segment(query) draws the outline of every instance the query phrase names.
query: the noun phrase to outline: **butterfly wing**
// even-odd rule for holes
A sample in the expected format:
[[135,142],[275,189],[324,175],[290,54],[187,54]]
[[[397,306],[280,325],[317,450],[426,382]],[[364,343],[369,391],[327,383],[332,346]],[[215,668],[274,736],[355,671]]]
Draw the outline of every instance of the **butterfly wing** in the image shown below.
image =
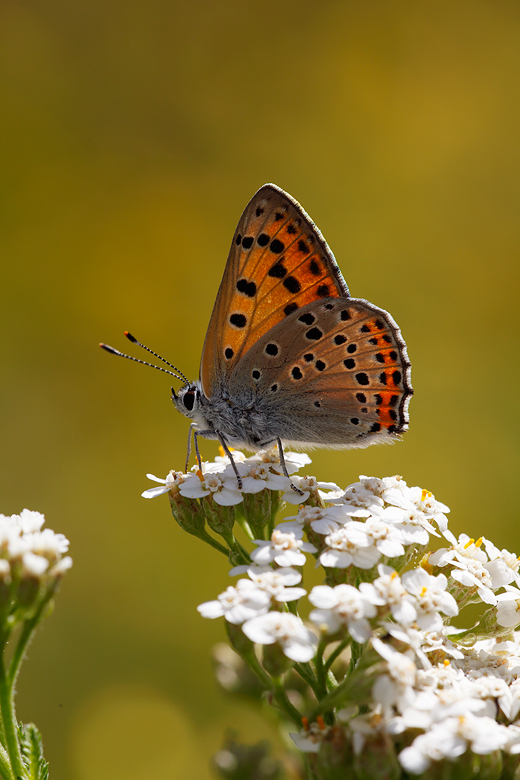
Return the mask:
[[203,391],[207,398],[220,394],[221,387],[226,387],[230,376],[240,360],[271,328],[283,322],[295,311],[313,301],[328,298],[348,298],[350,294],[332,253],[320,232],[300,205],[284,191],[272,184],[267,184],[258,190],[244,210],[235,232],[203,347],[200,374]]
[[262,440],[279,437],[287,444],[296,445],[339,447],[363,447],[381,440],[389,441],[408,427],[407,407],[412,393],[409,362],[404,341],[396,324],[389,314],[364,300],[349,298],[331,298],[321,301],[314,301],[291,314],[262,337],[239,362],[230,377],[229,390],[231,398],[255,397],[254,408],[259,414],[258,421],[265,419],[268,427],[261,432]]

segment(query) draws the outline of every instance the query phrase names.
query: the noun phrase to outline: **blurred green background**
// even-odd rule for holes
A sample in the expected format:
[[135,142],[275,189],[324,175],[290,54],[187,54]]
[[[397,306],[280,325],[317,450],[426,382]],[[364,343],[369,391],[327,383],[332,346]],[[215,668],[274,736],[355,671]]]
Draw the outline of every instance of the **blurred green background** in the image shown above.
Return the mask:
[[[491,537],[498,546],[520,551],[516,492],[518,481],[518,318],[520,223],[520,4],[506,0],[265,2],[149,0],[4,0],[0,28],[2,167],[2,408],[2,512],[9,514],[27,507],[45,512],[49,526],[69,536],[75,565],[65,582],[54,613],[32,646],[19,682],[18,715],[41,727],[53,780],[209,779],[208,758],[219,747],[225,726],[239,727],[243,739],[253,741],[270,734],[259,715],[223,697],[213,681],[209,647],[224,637],[222,621],[203,621],[194,608],[229,585],[226,562],[174,526],[166,498],[141,500],[148,470],[160,476],[183,465],[189,424],[171,407],[168,378],[110,357],[96,346],[102,340],[126,350],[125,328],[196,378],[203,339],[235,226],[248,199],[264,182],[273,181],[298,198],[328,239],[353,295],[366,298],[393,313],[408,343],[414,388],[410,432],[396,446],[337,453],[314,452],[311,474],[346,485],[360,474],[402,474],[409,484],[427,487],[452,508],[451,529]],[[212,458],[216,444],[203,442],[203,455]]]

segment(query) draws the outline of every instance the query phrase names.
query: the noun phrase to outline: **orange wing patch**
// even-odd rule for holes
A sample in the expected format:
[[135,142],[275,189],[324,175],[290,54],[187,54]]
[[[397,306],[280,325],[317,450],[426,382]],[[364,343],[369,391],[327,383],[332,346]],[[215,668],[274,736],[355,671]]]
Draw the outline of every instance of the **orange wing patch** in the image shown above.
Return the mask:
[[206,394],[211,395],[211,387],[219,376],[227,375],[236,363],[259,338],[295,310],[315,300],[325,298],[348,297],[349,292],[332,254],[320,232],[298,203],[285,193],[272,185],[266,185],[259,190],[245,209],[236,231],[206,338],[201,366],[201,377]]

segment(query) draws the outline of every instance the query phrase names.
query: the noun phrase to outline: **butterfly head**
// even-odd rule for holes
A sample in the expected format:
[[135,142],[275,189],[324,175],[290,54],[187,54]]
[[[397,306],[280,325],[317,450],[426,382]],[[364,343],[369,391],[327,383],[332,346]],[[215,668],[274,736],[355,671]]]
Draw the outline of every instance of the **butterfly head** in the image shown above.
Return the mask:
[[190,419],[196,419],[199,413],[200,407],[201,390],[199,381],[187,384],[180,389],[177,394],[172,387],[172,400],[177,410]]

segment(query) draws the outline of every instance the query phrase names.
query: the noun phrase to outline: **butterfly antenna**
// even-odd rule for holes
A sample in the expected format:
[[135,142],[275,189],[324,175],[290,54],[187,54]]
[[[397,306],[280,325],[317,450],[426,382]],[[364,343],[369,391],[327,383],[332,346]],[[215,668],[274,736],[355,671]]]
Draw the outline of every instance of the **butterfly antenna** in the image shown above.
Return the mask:
[[125,331],[124,334],[131,342],[138,345],[163,362],[176,372],[177,376],[187,385],[190,385],[190,383],[186,376],[176,367],[157,353],[152,350],[145,345],[140,342],[133,336],[129,332]]
[[173,365],[152,350],[141,343],[136,339],[130,333],[125,331],[125,336],[132,342],[145,349],[174,370],[175,371],[171,371],[151,363],[126,354],[104,343],[100,343],[99,346],[109,353],[129,359],[133,361],[153,368],[168,374],[184,382],[188,387],[190,383],[183,373]]

